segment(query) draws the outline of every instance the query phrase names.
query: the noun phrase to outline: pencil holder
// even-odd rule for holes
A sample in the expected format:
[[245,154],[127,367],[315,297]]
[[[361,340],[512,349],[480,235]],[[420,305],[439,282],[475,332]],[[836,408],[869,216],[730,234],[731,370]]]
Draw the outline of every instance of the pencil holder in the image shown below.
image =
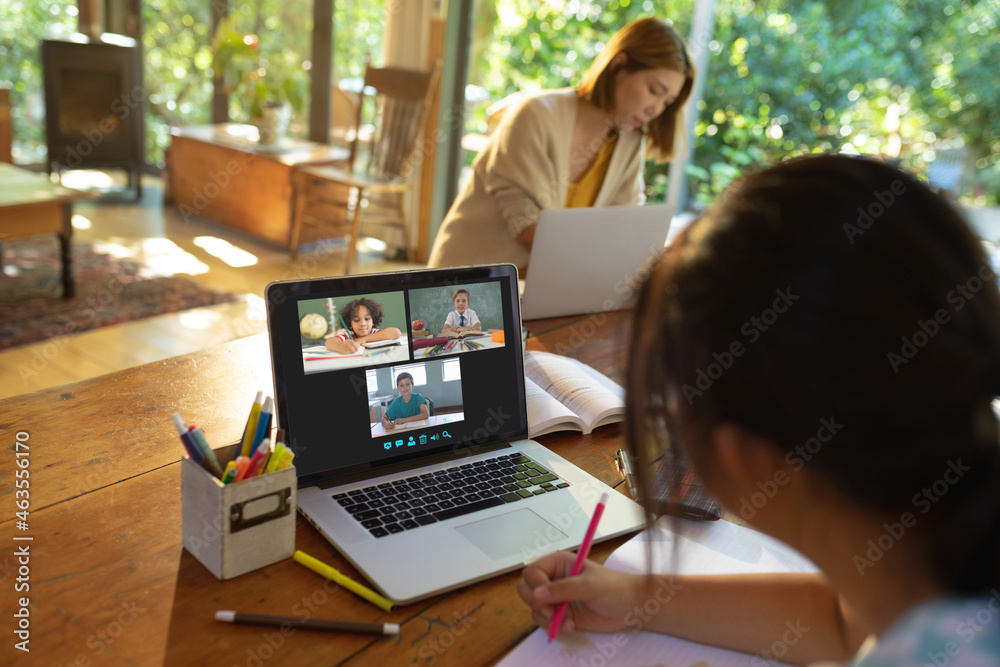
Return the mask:
[[[182,527],[184,547],[219,579],[226,580],[292,556],[295,549],[295,515],[297,482],[295,468],[291,467],[225,485],[220,480],[189,458],[182,459]],[[238,445],[217,450],[217,455],[231,457]]]

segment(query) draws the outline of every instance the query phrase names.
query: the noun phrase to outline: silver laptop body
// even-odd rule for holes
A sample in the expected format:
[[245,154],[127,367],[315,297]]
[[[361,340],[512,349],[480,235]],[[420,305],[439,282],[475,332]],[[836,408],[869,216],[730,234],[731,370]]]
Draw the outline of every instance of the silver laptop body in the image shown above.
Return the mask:
[[653,263],[662,253],[673,215],[673,205],[658,205],[593,208],[545,209],[540,214],[533,242],[521,300],[521,313],[524,320],[612,311],[633,307],[638,291]]
[[[597,501],[610,487],[535,441],[528,440],[516,268],[509,264],[276,282],[267,287],[268,321],[275,382],[276,417],[296,455],[299,510],[374,586],[392,600],[404,604],[520,568],[548,551],[578,548]],[[304,319],[311,314],[329,315],[358,294],[387,305],[383,325],[399,327],[408,346],[408,361],[380,362],[380,355],[344,358],[342,369],[305,373],[313,358],[301,350],[315,348],[317,340],[306,340]],[[372,378],[394,377],[403,368],[426,376],[423,392],[430,394],[436,410],[462,416],[441,426],[415,427],[397,431],[379,431],[369,408]],[[489,343],[484,336],[478,346],[447,346],[428,356],[408,325],[415,320],[442,316],[455,289],[468,288],[484,328],[504,328],[504,343]],[[612,492],[595,538],[602,541],[643,527],[642,508],[618,492]],[[490,494],[461,506],[442,509],[441,488],[458,477],[452,487],[484,470]],[[542,486],[529,487],[516,501],[509,497],[518,480],[502,472],[513,465],[530,466],[528,481],[556,477]],[[453,378],[460,375],[460,399],[451,384],[447,392],[431,380],[440,372]],[[385,515],[387,497],[401,510]],[[389,515],[395,528],[376,522]],[[316,336],[315,317],[311,317],[309,333]],[[488,506],[466,513],[465,505]],[[537,477],[538,465],[551,473]],[[425,325],[438,330],[437,321]]]

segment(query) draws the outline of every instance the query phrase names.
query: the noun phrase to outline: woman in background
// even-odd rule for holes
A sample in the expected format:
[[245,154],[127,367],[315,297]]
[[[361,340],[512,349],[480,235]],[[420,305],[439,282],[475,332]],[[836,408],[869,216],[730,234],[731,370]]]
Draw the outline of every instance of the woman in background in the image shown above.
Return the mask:
[[[814,156],[787,161],[739,181],[674,242],[642,291],[633,328],[627,399],[630,444],[663,441],[667,431],[712,494],[733,511],[769,484],[775,491],[765,505],[743,516],[752,526],[797,548],[820,568],[819,573],[671,577],[675,596],[642,628],[762,656],[776,642],[787,640],[782,661],[803,664],[825,659],[867,666],[1000,665],[1000,430],[991,403],[1000,385],[1000,298],[996,278],[981,244],[955,210],[916,179],[876,160],[843,156]],[[573,555],[559,552],[527,566],[517,589],[543,628],[558,602],[572,600],[561,630],[618,631],[631,610],[642,607],[659,584],[648,576],[619,573],[588,562],[580,576],[567,578]],[[707,389],[698,373],[731,354]],[[644,446],[636,448],[643,474],[651,457]],[[748,326],[770,309],[766,327]]]
[[678,134],[683,132],[682,109],[693,85],[694,69],[683,41],[669,25],[655,18],[645,18],[629,24],[616,33],[596,58],[578,87],[525,95],[506,109],[488,144],[472,165],[473,173],[449,211],[437,235],[428,264],[433,267],[502,262],[513,262],[523,274],[526,268],[538,216],[542,209],[639,204],[643,199],[642,169],[647,155],[662,162],[673,157]]

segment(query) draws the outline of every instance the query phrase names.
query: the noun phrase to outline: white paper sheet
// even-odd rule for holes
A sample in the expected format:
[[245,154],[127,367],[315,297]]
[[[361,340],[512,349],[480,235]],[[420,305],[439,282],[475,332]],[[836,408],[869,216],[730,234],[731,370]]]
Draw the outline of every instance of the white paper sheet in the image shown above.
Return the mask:
[[[797,552],[779,542],[756,531],[724,521],[698,522],[681,519],[660,519],[652,533],[642,532],[614,552],[605,563],[609,568],[636,573],[646,571],[648,541],[653,543],[653,570],[658,573],[707,574],[767,572],[816,572],[815,566]],[[663,635],[644,632],[624,632],[609,634],[579,632],[563,633],[549,645],[545,631],[538,629],[499,662],[498,667],[522,667],[526,665],[543,665],[560,667],[755,667],[763,662],[759,657],[707,646]],[[677,534],[670,528],[675,525],[679,528]],[[675,558],[675,540],[679,551]]]

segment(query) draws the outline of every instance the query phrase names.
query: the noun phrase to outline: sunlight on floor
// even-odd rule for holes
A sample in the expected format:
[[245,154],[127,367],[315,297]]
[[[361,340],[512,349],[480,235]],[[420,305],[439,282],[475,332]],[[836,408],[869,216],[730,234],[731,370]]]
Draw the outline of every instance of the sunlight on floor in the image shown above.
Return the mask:
[[167,238],[151,238],[129,241],[115,237],[111,241],[94,243],[94,250],[99,253],[108,254],[114,257],[132,259],[141,264],[139,275],[149,278],[169,276],[182,273],[192,275],[207,273],[210,267]]
[[216,325],[222,320],[222,316],[218,313],[202,308],[195,308],[190,310],[182,311],[179,315],[180,324],[184,327],[189,329],[204,330]]
[[76,230],[83,230],[92,228],[92,224],[91,220],[84,216],[77,214],[73,214],[71,221],[72,227]]
[[223,239],[211,236],[199,236],[194,239],[194,244],[232,267],[237,268],[256,265],[258,261],[256,256],[238,247]]
[[115,180],[108,174],[100,171],[90,170],[76,170],[65,172],[61,175],[61,184],[66,187],[81,190],[85,190],[105,188],[109,188],[115,185]]
[[358,241],[359,251],[372,251],[382,253],[384,253],[388,246],[388,244],[383,240],[371,237],[364,237]]

